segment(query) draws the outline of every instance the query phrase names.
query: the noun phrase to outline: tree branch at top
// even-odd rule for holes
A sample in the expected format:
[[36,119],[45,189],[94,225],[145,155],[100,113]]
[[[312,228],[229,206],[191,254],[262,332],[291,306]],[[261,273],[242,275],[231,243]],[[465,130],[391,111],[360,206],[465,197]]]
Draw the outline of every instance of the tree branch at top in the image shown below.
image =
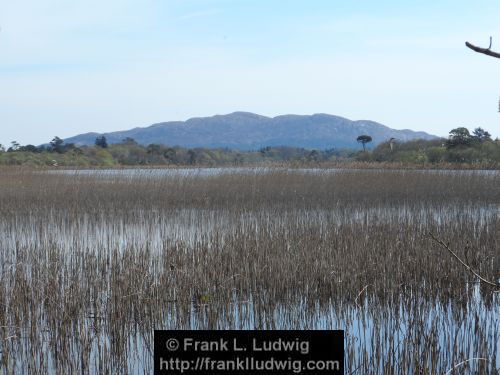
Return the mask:
[[500,58],[500,53],[495,52],[491,50],[492,42],[492,38],[490,35],[490,44],[488,48],[482,48],[474,45],[468,42],[465,42],[465,45],[469,48],[476,52],[486,54],[486,55],[498,58]]

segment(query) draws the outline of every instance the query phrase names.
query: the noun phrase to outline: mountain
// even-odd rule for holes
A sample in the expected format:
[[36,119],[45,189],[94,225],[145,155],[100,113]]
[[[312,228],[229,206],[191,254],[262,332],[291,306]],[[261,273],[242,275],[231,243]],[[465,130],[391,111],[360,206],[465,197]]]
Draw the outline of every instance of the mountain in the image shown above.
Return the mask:
[[154,124],[148,127],[107,133],[87,133],[65,139],[65,143],[74,143],[78,145],[87,145],[94,144],[96,137],[104,135],[109,143],[119,143],[128,137],[143,145],[147,145],[152,143],[187,147],[226,148],[244,150],[256,150],[263,147],[284,145],[312,149],[348,148],[358,148],[357,137],[364,134],[371,136],[374,141],[369,145],[374,146],[393,137],[400,141],[405,141],[415,139],[433,139],[437,137],[423,132],[417,132],[410,130],[395,130],[376,122],[366,120],[352,121],[342,117],[325,114],[303,115],[283,115],[272,118],[246,112],[235,112],[230,114],[201,118],[193,118],[186,121],[177,121]]

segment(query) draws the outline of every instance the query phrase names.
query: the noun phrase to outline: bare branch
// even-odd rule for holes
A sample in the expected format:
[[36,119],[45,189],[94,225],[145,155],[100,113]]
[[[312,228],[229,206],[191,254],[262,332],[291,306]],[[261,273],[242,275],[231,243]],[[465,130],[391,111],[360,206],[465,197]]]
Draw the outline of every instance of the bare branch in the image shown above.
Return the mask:
[[469,359],[468,359],[459,363],[452,368],[448,371],[447,371],[445,375],[447,375],[451,373],[454,370],[462,365],[466,363],[474,360],[479,361],[483,361],[490,362],[490,363],[492,362],[485,358],[471,358]]
[[355,299],[355,302],[358,307],[360,307],[358,303],[357,302],[358,299],[361,295],[371,284],[366,285],[361,291],[360,291]]
[[486,55],[498,58],[500,58],[500,53],[495,52],[491,50],[492,41],[492,37],[490,37],[490,44],[488,48],[484,48],[478,47],[468,42],[465,42],[465,45],[469,48],[476,52],[486,54]]
[[432,239],[437,243],[444,248],[454,256],[465,268],[484,283],[491,286],[498,288],[500,288],[500,283],[496,283],[485,279],[480,275],[473,270],[470,266],[460,259],[456,253],[452,250],[451,250],[449,246],[430,232],[428,234],[430,237]]

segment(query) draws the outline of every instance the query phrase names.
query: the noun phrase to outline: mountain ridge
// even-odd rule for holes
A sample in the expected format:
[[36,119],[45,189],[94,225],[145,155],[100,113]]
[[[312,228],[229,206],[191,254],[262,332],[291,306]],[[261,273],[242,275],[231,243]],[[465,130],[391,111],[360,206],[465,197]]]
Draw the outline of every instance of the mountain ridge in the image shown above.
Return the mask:
[[269,117],[249,112],[238,111],[229,114],[206,117],[196,117],[183,121],[174,121],[155,123],[146,127],[136,127],[128,130],[104,133],[92,132],[81,134],[64,139],[66,143],[73,143],[77,145],[94,144],[95,138],[99,136],[105,136],[109,144],[120,143],[126,138],[132,138],[140,144],[147,145],[151,143],[185,147],[228,148],[240,150],[253,150],[268,146],[288,146],[315,149],[346,148],[358,148],[356,138],[363,134],[369,135],[373,138],[372,147],[393,137],[403,142],[414,139],[434,139],[438,137],[427,133],[408,129],[396,130],[374,121],[368,120],[352,120],[339,116],[322,113],[318,113],[311,115],[302,115],[290,114]]

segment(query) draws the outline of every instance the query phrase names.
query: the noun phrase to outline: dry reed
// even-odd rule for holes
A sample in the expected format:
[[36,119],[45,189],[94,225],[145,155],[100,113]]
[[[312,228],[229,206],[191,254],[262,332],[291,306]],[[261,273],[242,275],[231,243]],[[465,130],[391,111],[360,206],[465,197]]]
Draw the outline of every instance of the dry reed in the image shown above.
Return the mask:
[[[500,175],[495,172],[453,171],[369,171],[290,170],[282,169],[219,171],[207,175],[199,171],[163,175],[153,171],[55,173],[0,170],[0,368],[5,373],[152,373],[152,337],[154,329],[294,329],[337,328],[346,330],[346,373],[411,374],[443,374],[462,361],[472,373],[497,374],[499,365],[500,335],[500,294],[482,286],[425,234],[431,232],[453,245],[459,256],[489,281],[500,279],[499,217]],[[464,361],[476,357],[487,361]]]

